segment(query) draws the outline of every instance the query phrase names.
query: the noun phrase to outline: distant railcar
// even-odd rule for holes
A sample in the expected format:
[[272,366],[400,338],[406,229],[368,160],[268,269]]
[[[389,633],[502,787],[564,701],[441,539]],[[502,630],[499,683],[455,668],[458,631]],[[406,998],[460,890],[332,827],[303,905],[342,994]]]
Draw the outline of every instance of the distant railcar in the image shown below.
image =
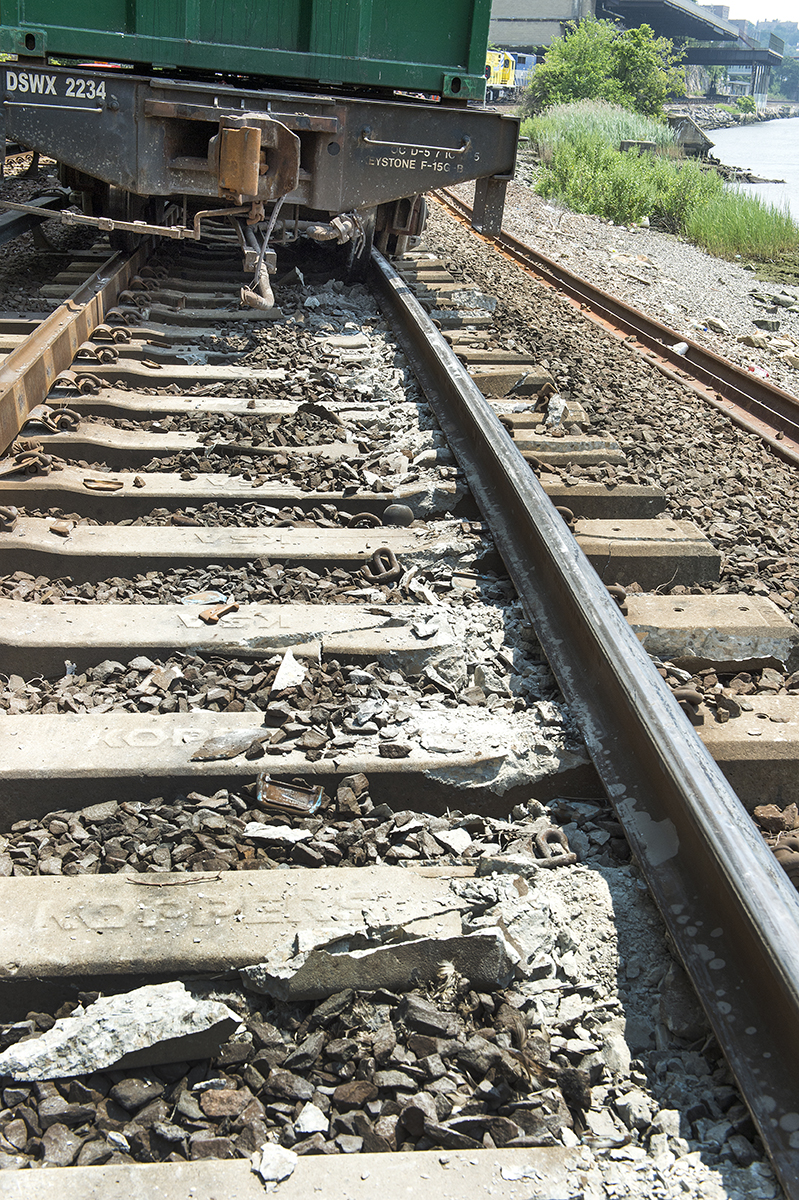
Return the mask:
[[532,54],[527,54],[513,51],[513,55],[516,64],[515,75],[517,94],[517,98],[529,86],[537,61],[536,55]]
[[510,52],[502,50],[492,50],[487,52],[485,73],[486,79],[486,101],[490,103],[494,101],[512,101],[516,95],[516,60]]
[[2,0],[0,50],[17,57],[1,66],[4,136],[58,159],[65,182],[82,196],[86,212],[121,238],[148,226],[172,223],[172,237],[202,230],[206,210],[235,209],[245,249],[263,249],[263,233],[279,243],[305,233],[318,239],[350,240],[362,258],[373,238],[388,251],[419,232],[425,206],[419,197],[432,187],[478,178],[477,202],[487,228],[500,212],[505,180],[513,174],[517,137],[516,121],[482,109],[490,0],[397,0],[390,4],[376,0],[105,0],[77,6],[70,0]]
[[485,72],[486,82],[486,102],[512,102],[519,101],[524,90],[530,84],[537,60],[535,55],[503,50],[487,51]]

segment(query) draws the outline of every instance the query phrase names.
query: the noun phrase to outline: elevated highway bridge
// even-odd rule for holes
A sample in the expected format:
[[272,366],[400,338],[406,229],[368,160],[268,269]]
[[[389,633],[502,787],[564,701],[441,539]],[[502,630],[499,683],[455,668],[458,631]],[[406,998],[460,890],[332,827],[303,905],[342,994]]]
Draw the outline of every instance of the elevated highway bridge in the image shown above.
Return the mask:
[[[667,37],[684,50],[684,63],[696,65],[751,68],[752,76],[751,92],[759,100],[765,101],[771,69],[781,63],[784,46],[773,34],[767,47],[739,35],[737,26],[715,14],[711,8],[699,5],[690,0],[493,0],[490,36],[493,43],[507,49],[529,53],[540,52],[572,22],[591,16],[620,20],[629,29],[648,23],[657,36]],[[714,44],[698,47],[687,47],[683,44],[689,40]]]

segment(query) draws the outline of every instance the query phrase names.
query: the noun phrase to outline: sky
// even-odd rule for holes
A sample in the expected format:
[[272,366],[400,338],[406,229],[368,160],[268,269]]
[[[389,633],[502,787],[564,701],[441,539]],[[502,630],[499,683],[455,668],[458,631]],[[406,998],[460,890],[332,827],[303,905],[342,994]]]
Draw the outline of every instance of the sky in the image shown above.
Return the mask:
[[721,0],[725,3],[729,3],[731,21],[746,19],[752,22],[776,20],[798,22],[799,18],[799,0]]

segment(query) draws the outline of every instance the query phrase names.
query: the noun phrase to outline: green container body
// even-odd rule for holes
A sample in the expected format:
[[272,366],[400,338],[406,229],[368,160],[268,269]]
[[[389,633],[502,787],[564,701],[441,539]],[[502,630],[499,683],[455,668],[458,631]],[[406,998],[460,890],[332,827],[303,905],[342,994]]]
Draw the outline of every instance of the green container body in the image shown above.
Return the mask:
[[2,0],[0,7],[0,51],[37,58],[62,56],[122,63],[150,64],[172,70],[233,74],[301,84],[434,93],[450,99],[482,99],[491,0],[317,0],[95,0],[77,4],[72,0]]

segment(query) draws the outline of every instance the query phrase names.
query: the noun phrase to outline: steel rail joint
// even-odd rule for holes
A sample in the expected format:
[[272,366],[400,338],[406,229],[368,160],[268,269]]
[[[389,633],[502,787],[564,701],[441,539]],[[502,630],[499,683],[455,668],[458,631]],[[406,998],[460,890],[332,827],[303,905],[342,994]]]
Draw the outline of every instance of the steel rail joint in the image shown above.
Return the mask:
[[665,922],[754,1117],[783,1188],[793,1200],[799,1200],[799,942],[799,898],[721,772],[700,741],[606,589],[476,385],[401,278],[378,252],[372,251],[372,268],[380,300],[395,327],[488,526],[566,699],[574,713],[590,753]]
[[117,298],[145,263],[150,251],[149,239],[131,255],[116,252],[40,324],[30,336],[0,364],[0,448],[4,453],[24,424],[31,409],[43,403],[59,375],[70,367],[75,355],[116,302]]

